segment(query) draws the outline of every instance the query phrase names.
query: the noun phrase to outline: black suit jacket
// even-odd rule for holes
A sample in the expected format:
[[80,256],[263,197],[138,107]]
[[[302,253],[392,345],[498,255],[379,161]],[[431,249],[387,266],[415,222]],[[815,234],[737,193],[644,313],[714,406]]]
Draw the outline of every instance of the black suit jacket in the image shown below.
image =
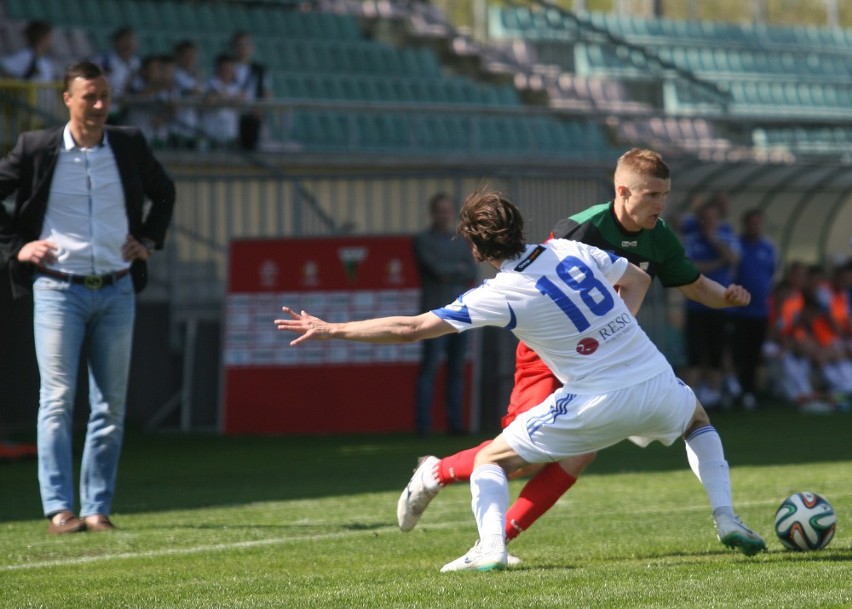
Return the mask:
[[[50,188],[63,138],[63,127],[22,133],[10,154],[0,160],[0,201],[17,191],[14,207],[11,214],[0,204],[0,254],[8,265],[14,297],[19,297],[29,293],[35,268],[32,264],[19,262],[16,255],[25,244],[39,238],[48,202]],[[158,249],[162,249],[175,201],[174,183],[154,156],[143,135],[135,128],[106,126],[108,144],[113,152],[121,180],[130,233],[137,239],[147,238],[153,241]],[[131,269],[136,290],[140,291],[148,280],[145,261],[133,261]],[[146,198],[152,202],[149,211],[145,215],[144,205]]]

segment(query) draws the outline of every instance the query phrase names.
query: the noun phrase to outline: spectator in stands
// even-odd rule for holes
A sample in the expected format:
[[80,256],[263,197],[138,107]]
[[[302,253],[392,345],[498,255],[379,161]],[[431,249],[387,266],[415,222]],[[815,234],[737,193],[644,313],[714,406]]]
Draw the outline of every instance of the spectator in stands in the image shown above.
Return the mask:
[[[191,100],[200,98],[203,92],[203,78],[199,66],[199,51],[197,43],[192,40],[186,39],[179,42],[174,48],[174,53],[176,64],[174,76],[174,85],[177,98],[181,100]],[[178,105],[170,131],[170,140],[173,147],[184,149],[192,149],[196,147],[199,122],[198,107],[185,105]]]
[[53,44],[53,27],[50,23],[39,20],[29,21],[24,31],[27,46],[15,52],[0,59],[0,71],[3,75],[13,78],[37,82],[54,82],[60,79],[54,63],[50,56]]
[[[476,277],[476,265],[466,241],[457,238],[455,233],[456,211],[453,199],[443,193],[436,193],[429,201],[430,225],[428,229],[417,234],[414,241],[414,253],[421,284],[420,311],[429,311],[443,306],[471,287]],[[462,406],[464,386],[464,365],[467,343],[463,333],[453,333],[422,343],[421,362],[416,385],[416,430],[419,436],[426,436],[432,432],[432,406],[435,383],[442,356],[446,356],[444,404],[446,411],[448,431],[452,434],[463,434],[466,430],[463,418]]]
[[[9,267],[12,292],[16,298],[33,292],[34,340],[41,381],[38,417],[38,474],[44,515],[49,519],[48,532],[54,534],[113,530],[110,517],[122,441],[135,312],[134,288],[141,291],[146,281],[146,262],[155,247],[162,247],[175,201],[175,185],[152,154],[143,136],[136,129],[106,127],[110,97],[109,84],[100,66],[88,61],[70,65],[65,75],[63,99],[69,111],[69,122],[63,126],[21,134],[13,150],[0,161],[0,201],[17,191],[13,212],[0,205],[0,254]],[[77,375],[84,343],[89,375],[90,410],[80,474],[80,518],[75,514],[72,421]]]
[[[111,37],[112,49],[103,51],[95,56],[92,61],[101,66],[108,78],[114,100],[119,99],[125,95],[130,85],[141,66],[141,59],[137,56],[138,40],[135,29],[130,26],[122,26],[115,31]],[[117,124],[123,121],[125,117],[122,108],[113,100],[109,123]]]
[[[723,396],[723,355],[725,343],[727,316],[724,311],[707,307],[690,299],[686,305],[687,383],[694,387],[700,401],[711,409],[721,405]],[[732,271],[739,265],[740,253],[736,235],[721,227],[721,210],[716,200],[712,198],[700,208],[696,216],[697,230],[684,234],[684,247],[687,255],[703,275],[722,285],[732,284]]]
[[126,122],[138,128],[154,147],[162,147],[167,141],[174,112],[173,102],[175,97],[174,80],[174,59],[170,56],[151,55],[144,58],[139,71],[128,86],[127,95],[134,102],[128,104]]
[[[234,34],[231,40],[231,52],[236,61],[236,79],[244,95],[244,99],[250,102],[271,97],[271,87],[267,69],[263,64],[254,60],[255,47],[251,33],[242,31]],[[262,123],[260,111],[253,109],[241,114],[239,120],[239,144],[242,149],[249,150],[255,150],[259,144]]]
[[208,82],[205,90],[204,99],[211,106],[204,110],[202,118],[204,132],[214,146],[221,148],[228,148],[235,145],[239,134],[239,110],[237,106],[246,99],[246,93],[237,80],[236,73],[237,62],[231,55],[222,54],[217,57],[215,63],[215,72]]
[[734,281],[750,292],[752,296],[750,304],[744,307],[734,308],[729,311],[733,331],[731,335],[731,353],[738,380],[743,392],[741,398],[742,406],[749,411],[756,407],[756,376],[768,330],[769,318],[769,302],[777,260],[777,252],[773,243],[764,236],[764,216],[760,209],[750,209],[742,215],[742,230],[739,240],[741,254]]

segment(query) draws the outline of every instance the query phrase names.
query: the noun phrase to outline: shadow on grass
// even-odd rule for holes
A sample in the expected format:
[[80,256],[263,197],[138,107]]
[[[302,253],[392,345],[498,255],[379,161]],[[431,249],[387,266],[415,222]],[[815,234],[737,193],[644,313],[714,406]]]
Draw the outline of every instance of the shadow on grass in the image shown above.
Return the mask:
[[[211,435],[129,432],[127,436],[119,473],[119,483],[114,509],[117,514],[208,507],[267,501],[295,500],[401,490],[409,478],[419,456],[426,454],[447,455],[476,445],[493,435],[421,438],[408,434],[304,437],[226,437]],[[788,410],[777,409],[750,413],[732,412],[710,416],[723,438],[727,459],[733,466],[762,465],[852,460],[852,445],[849,441],[851,415],[807,416]],[[687,465],[681,441],[668,448],[656,444],[642,450],[626,441],[601,452],[588,471],[599,475],[632,471],[682,471]],[[0,521],[38,518],[41,514],[35,461],[0,463]],[[293,508],[309,510],[309,506]],[[82,446],[78,437],[75,446]]]

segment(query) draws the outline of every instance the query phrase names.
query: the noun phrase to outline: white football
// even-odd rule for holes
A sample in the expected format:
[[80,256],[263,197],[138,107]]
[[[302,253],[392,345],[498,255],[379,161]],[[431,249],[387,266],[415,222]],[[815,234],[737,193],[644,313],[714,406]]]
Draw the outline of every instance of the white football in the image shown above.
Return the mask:
[[835,534],[836,526],[836,515],[832,506],[826,499],[817,494],[808,492],[799,492],[791,495],[783,501],[776,512],[775,521],[775,528],[776,534],[783,545],[788,549],[802,551],[818,550],[827,546]]

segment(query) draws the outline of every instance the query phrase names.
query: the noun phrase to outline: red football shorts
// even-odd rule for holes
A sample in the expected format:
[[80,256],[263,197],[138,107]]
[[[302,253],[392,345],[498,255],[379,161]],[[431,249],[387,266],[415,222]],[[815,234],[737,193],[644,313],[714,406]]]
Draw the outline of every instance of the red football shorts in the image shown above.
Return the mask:
[[561,387],[562,383],[555,377],[547,366],[531,348],[520,342],[516,351],[516,368],[514,376],[514,384],[511,394],[507,413],[501,420],[502,428],[506,427],[520,414],[541,403],[551,394]]

